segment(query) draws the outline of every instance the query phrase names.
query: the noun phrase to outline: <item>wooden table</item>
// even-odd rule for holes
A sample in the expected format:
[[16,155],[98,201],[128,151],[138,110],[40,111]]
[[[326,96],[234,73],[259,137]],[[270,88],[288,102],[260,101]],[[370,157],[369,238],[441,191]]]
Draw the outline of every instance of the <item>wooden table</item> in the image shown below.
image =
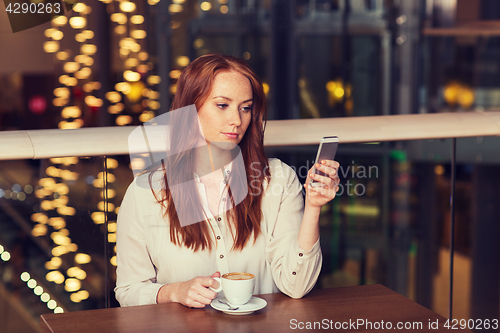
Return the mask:
[[[450,332],[443,326],[447,319],[381,285],[368,285],[363,286],[315,290],[301,299],[292,299],[280,293],[257,295],[269,302],[265,308],[250,315],[242,316],[229,315],[219,312],[208,306],[203,309],[192,309],[176,303],[96,310],[91,310],[59,314],[50,314],[42,315],[40,320],[42,331],[55,333],[90,332],[94,333],[107,332],[198,332],[267,332],[302,331],[308,328],[318,330],[339,329],[346,332],[352,331],[361,332],[383,332],[389,329],[398,330],[398,322],[408,326],[403,331],[434,332]],[[429,323],[435,324],[439,322],[439,329],[429,329]]]

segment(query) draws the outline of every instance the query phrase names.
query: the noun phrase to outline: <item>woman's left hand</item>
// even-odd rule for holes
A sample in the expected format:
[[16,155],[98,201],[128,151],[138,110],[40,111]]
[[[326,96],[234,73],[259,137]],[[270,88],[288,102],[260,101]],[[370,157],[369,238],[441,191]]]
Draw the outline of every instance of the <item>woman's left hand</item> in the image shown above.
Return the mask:
[[[335,196],[339,188],[340,179],[338,175],[338,171],[340,166],[338,162],[331,160],[324,160],[317,164],[310,169],[304,186],[306,190],[306,205],[317,207],[320,207],[332,200]],[[315,168],[328,176],[322,176],[314,173],[314,168]],[[311,179],[317,182],[316,186],[310,186]]]

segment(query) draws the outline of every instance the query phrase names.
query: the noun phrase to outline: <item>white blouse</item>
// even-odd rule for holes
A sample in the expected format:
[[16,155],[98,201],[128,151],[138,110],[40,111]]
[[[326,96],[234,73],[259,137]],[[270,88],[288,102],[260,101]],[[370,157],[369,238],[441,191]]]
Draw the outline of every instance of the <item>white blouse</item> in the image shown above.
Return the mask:
[[[233,272],[247,272],[256,275],[254,294],[272,293],[280,291],[294,298],[300,298],[309,292],[315,284],[321,269],[322,257],[319,239],[310,251],[303,251],[298,244],[298,233],[303,214],[304,203],[302,193],[302,187],[295,172],[287,165],[277,159],[269,159],[271,181],[264,183],[266,189],[262,199],[263,220],[261,222],[261,233],[254,244],[252,235],[242,251],[232,249],[234,242],[224,214],[220,214],[220,221],[215,220],[208,207],[206,193],[203,183],[196,181],[202,204],[215,233],[214,240],[215,244],[211,251],[206,249],[195,252],[189,248],[173,244],[170,240],[170,229],[162,208],[153,195],[151,189],[143,185],[148,183],[147,175],[137,176],[129,187],[124,197],[119,211],[117,225],[117,281],[115,291],[117,299],[121,306],[130,306],[156,303],[157,293],[162,285],[172,283],[186,281],[198,276],[209,276],[218,271],[222,274]],[[226,186],[221,183],[221,189]]]

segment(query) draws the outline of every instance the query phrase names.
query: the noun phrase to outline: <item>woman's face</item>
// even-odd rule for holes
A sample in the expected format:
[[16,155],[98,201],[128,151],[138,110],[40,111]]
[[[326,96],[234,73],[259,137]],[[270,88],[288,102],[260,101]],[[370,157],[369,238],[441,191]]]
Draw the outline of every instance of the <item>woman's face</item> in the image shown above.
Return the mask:
[[198,115],[201,127],[206,141],[222,149],[233,149],[242,139],[251,121],[252,116],[253,96],[252,86],[248,78],[237,72],[233,71],[219,73],[215,77],[211,91],[203,104],[198,111]]

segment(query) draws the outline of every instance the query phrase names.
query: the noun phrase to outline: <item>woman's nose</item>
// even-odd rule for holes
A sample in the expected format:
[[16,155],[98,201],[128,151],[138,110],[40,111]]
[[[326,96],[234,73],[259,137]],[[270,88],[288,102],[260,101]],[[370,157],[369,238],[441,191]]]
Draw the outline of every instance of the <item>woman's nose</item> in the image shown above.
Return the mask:
[[231,110],[230,115],[229,123],[233,126],[240,126],[241,124],[241,118],[240,113],[238,109],[233,109],[235,110]]

